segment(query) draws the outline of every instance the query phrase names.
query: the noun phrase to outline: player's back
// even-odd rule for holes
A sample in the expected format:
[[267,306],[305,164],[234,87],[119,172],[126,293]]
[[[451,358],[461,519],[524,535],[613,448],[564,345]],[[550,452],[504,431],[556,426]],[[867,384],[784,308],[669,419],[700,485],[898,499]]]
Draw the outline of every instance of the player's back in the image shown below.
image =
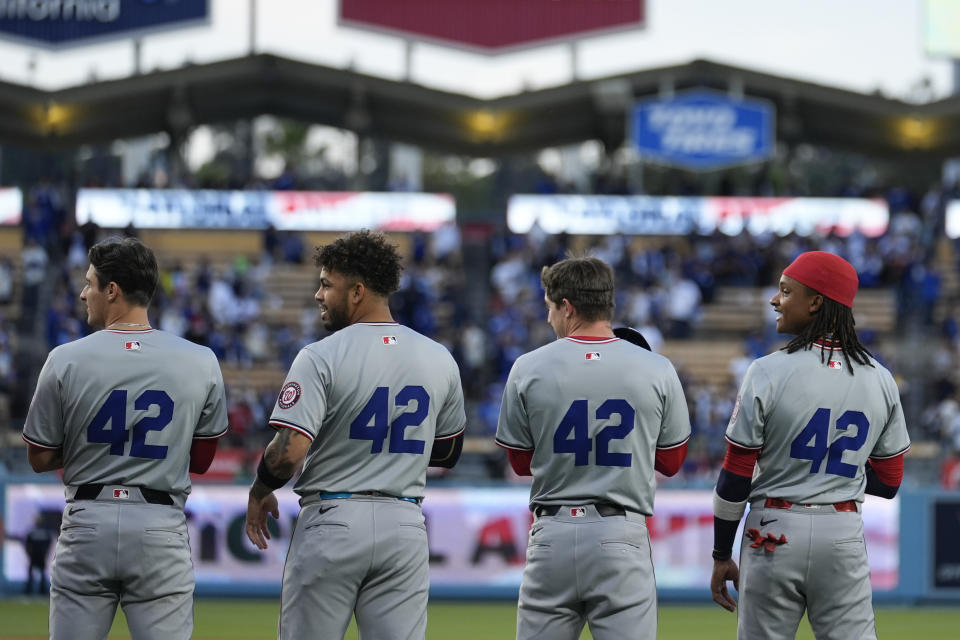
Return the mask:
[[[191,443],[208,399],[222,403],[222,378],[214,354],[208,349],[162,331],[125,332],[104,330],[56,348],[50,355],[43,375],[55,375],[60,385],[61,415],[63,427],[64,483],[68,485],[95,484],[121,484],[141,486],[174,494],[189,494],[190,484],[188,472]],[[38,411],[37,420],[50,419]]]
[[[298,493],[378,491],[399,496],[422,496],[426,470],[434,440],[461,431],[465,421],[458,367],[445,347],[410,329],[395,323],[355,323],[303,349],[294,363],[270,424],[305,429],[314,438],[295,489]],[[293,403],[285,410],[284,392]]]
[[853,376],[839,350],[827,351],[827,357],[821,361],[821,348],[789,353],[780,350],[756,361],[748,375],[760,390],[759,407],[738,406],[732,421],[743,411],[758,411],[764,415],[763,442],[751,490],[751,498],[774,497],[801,503],[830,503],[863,498],[865,486],[864,464],[870,456],[887,457],[902,453],[909,446],[897,386],[888,370],[871,358],[872,366],[853,363]]
[[616,338],[605,340],[582,340],[565,337],[520,357],[515,364],[506,393],[512,393],[514,384],[527,418],[534,444],[534,453],[531,466],[534,478],[530,501],[542,504],[574,504],[608,501],[642,513],[652,514],[655,485],[654,462],[656,447],[682,444],[689,436],[690,428],[686,402],[675,369],[666,358]]

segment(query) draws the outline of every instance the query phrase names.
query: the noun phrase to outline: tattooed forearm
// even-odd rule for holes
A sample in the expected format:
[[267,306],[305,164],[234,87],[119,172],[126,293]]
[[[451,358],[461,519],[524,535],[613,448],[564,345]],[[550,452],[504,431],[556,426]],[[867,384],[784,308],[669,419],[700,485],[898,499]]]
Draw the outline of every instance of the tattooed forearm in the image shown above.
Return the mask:
[[276,435],[266,449],[264,455],[265,462],[269,471],[278,477],[285,478],[290,478],[294,474],[296,467],[300,464],[300,459],[293,459],[290,443],[293,431],[289,429],[282,429]]

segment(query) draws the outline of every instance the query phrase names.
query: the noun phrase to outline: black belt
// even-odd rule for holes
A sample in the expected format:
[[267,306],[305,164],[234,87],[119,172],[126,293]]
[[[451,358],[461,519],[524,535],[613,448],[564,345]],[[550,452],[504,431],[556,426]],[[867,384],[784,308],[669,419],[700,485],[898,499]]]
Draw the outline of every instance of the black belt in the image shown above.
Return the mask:
[[[619,505],[611,503],[595,503],[595,507],[599,515],[603,517],[616,516],[622,516],[626,514],[626,509]],[[557,515],[562,507],[562,505],[537,505],[534,510],[536,517],[547,516],[553,516]]]
[[[166,492],[151,489],[143,487],[131,487],[139,490],[145,502],[152,504],[158,504],[162,505],[173,506],[174,502],[171,496]],[[77,486],[74,496],[74,500],[94,500],[98,498],[101,492],[106,485],[102,484],[87,484]]]

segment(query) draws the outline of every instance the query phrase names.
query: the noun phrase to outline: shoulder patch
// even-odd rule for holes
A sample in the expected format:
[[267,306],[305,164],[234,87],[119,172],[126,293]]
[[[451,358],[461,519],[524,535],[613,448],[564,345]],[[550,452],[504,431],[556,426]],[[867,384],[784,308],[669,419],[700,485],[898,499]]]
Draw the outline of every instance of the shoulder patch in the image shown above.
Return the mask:
[[278,404],[281,409],[289,409],[295,405],[301,397],[302,391],[301,387],[298,383],[291,381],[284,385],[278,397]]

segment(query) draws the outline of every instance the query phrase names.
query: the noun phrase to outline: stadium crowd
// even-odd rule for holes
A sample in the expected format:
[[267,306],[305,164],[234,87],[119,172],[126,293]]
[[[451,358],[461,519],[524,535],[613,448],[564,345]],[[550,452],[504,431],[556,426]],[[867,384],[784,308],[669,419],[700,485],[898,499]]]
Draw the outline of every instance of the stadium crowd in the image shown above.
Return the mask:
[[[522,236],[491,227],[485,239],[487,283],[467,282],[460,230],[450,226],[433,233],[412,233],[401,289],[391,302],[397,320],[447,345],[459,363],[468,404],[469,436],[493,441],[503,383],[516,357],[555,338],[546,321],[538,271],[573,250],[588,250],[614,266],[618,283],[616,323],[637,327],[657,350],[667,340],[683,340],[700,335],[742,343],[742,356],[731,361],[729,380],[723,385],[705,384],[681,368],[695,436],[686,463],[674,483],[710,482],[724,453],[723,435],[740,379],[750,361],[782,345],[769,315],[763,329],[744,335],[715,335],[700,321],[704,307],[713,303],[719,287],[773,288],[775,275],[800,252],[815,249],[841,254],[857,267],[862,287],[894,290],[897,302],[897,327],[939,336],[940,344],[924,391],[921,420],[910,425],[913,439],[941,442],[944,454],[960,453],[960,409],[957,373],[960,362],[960,316],[955,291],[944,291],[945,271],[958,266],[938,258],[942,237],[944,203],[955,194],[939,187],[920,199],[895,189],[887,194],[892,216],[887,234],[875,239],[861,235],[813,237],[765,235],[648,237],[548,235],[536,229]],[[298,323],[269,323],[262,312],[284,303],[271,289],[272,271],[279,265],[309,265],[311,249],[299,234],[266,230],[259,255],[239,255],[229,264],[162,264],[161,286],[150,311],[153,325],[210,347],[224,365],[236,369],[270,367],[285,371],[301,347],[323,335],[311,297],[314,281],[303,282],[303,303]],[[70,220],[63,191],[44,181],[29,192],[23,213],[23,254],[0,258],[0,306],[19,294],[21,319],[15,330],[13,317],[0,318],[0,411],[12,416],[8,423],[18,430],[26,404],[12,400],[29,395],[27,378],[14,360],[19,337],[42,325],[44,351],[88,332],[77,297],[83,281],[87,248],[106,232],[89,224],[79,228]],[[269,434],[265,426],[277,389],[245,383],[242,379],[228,386],[230,424],[229,446],[249,453],[248,473]],[[495,478],[511,474],[501,453],[491,448],[478,468]],[[897,374],[895,354],[884,353],[875,333],[866,325],[860,335]],[[482,292],[484,313],[473,312],[469,296]],[[537,189],[548,193],[556,187],[542,182]],[[18,293],[15,281],[19,269],[22,286]],[[902,394],[918,393],[904,384]]]

